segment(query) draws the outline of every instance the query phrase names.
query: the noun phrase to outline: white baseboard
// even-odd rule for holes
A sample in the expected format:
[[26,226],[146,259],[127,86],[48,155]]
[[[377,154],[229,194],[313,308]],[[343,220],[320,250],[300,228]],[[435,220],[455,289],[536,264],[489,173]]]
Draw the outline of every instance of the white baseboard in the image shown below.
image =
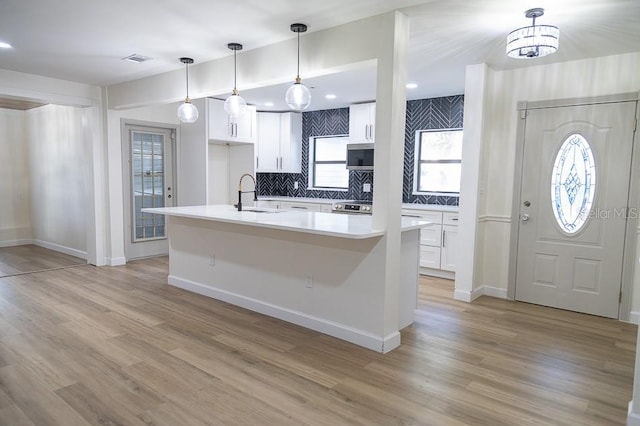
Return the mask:
[[87,260],[87,253],[84,251],[82,251],[68,247],[57,244],[35,239],[33,242],[35,245],[56,251],[83,259]]
[[629,322],[633,324],[640,325],[640,312],[638,311],[631,311],[629,314]]
[[105,258],[105,264],[109,266],[121,266],[126,264],[126,258],[124,257],[117,257],[113,258]]
[[454,290],[454,299],[457,300],[469,303],[473,301],[479,297],[484,295],[486,296],[507,299],[507,291],[508,290],[489,286],[482,286],[472,291]]
[[389,352],[400,345],[400,333],[397,331],[383,337],[376,336],[370,333],[338,323],[268,303],[238,294],[215,288],[174,276],[169,275],[167,284],[222,301],[263,314],[305,327],[355,344],[378,352],[385,353]]
[[16,240],[8,240],[0,241],[0,247],[12,247],[16,246],[33,244],[33,240],[31,239],[18,239]]
[[628,407],[628,413],[626,425],[629,426],[640,426],[640,414],[636,413],[633,412],[633,400],[629,402]]

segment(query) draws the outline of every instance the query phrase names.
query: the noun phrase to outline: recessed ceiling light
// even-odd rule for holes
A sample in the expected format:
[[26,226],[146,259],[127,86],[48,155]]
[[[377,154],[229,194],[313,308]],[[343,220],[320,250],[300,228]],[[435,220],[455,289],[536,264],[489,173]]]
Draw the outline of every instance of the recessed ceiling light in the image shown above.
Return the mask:
[[8,43],[4,42],[0,42],[0,48],[9,49],[13,47]]
[[324,98],[331,100],[336,99],[336,95],[334,94],[328,94],[324,96],[326,97]]
[[273,107],[274,105],[274,103],[272,102],[266,102],[265,101],[264,106],[269,107]]
[[419,86],[415,83],[407,83],[406,86],[407,89],[414,89],[418,87]]
[[141,63],[153,59],[150,57],[145,56],[138,54],[133,54],[123,58],[121,59],[137,63]]

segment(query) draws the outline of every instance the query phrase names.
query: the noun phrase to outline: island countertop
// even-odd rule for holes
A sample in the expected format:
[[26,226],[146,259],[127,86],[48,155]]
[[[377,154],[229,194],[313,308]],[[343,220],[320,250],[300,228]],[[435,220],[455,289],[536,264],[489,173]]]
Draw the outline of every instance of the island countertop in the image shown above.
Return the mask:
[[[240,212],[231,205],[204,205],[200,206],[166,207],[162,208],[143,208],[142,212],[228,223],[306,233],[353,239],[366,239],[384,235],[384,230],[374,229],[371,215],[357,215],[316,212],[301,212],[249,207]],[[403,217],[401,221],[401,231],[408,231],[430,226],[432,222]]]

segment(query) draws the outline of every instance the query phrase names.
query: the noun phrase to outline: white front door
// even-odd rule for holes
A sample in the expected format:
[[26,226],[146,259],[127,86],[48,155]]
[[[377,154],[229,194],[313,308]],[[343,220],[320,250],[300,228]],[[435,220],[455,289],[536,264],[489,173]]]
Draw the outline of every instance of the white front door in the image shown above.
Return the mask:
[[516,300],[614,318],[618,318],[629,191],[629,185],[636,102],[622,102],[529,110],[526,117],[518,237],[516,281]]
[[143,213],[140,209],[151,207],[169,207],[175,205],[175,184],[173,174],[175,129],[162,128],[125,124],[126,142],[123,152],[125,207],[125,253],[127,260],[159,255],[168,254],[168,245],[165,221],[165,216]]

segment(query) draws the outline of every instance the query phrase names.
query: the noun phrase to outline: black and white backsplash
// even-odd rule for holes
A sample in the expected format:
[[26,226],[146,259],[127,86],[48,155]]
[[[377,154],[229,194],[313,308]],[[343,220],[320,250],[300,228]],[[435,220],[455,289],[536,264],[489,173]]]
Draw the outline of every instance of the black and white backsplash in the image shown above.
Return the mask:
[[[373,190],[373,171],[349,171],[349,189],[345,191],[308,190],[309,150],[309,137],[317,136],[349,135],[349,108],[336,109],[306,112],[302,116],[302,156],[301,173],[257,173],[258,194],[262,196],[276,196],[339,199],[372,200],[372,192],[366,193],[362,191],[364,183],[370,183]],[[434,129],[461,128],[463,121],[463,95],[454,96],[430,99],[408,101],[405,131],[405,143],[403,189],[403,203],[410,203],[449,205],[458,205],[458,196],[413,195],[413,173],[415,149],[415,130]],[[297,180],[299,189],[294,189],[294,184]]]

